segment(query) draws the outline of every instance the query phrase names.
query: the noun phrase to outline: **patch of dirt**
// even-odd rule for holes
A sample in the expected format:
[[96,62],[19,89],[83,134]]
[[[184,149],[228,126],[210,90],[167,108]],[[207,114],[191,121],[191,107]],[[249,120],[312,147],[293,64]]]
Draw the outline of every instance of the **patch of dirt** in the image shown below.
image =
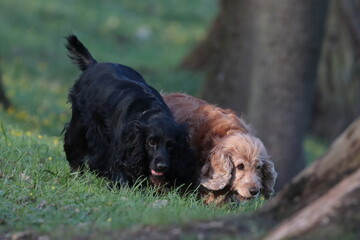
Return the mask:
[[111,231],[93,234],[89,236],[74,238],[77,240],[95,240],[106,236],[106,239],[141,240],[164,240],[193,239],[206,240],[225,239],[245,239],[249,240],[258,238],[265,233],[268,228],[273,225],[272,222],[264,218],[260,219],[251,217],[244,216],[244,218],[234,217],[216,220],[195,222],[186,224],[181,226],[177,225],[163,226],[162,227],[156,226],[147,226],[140,228],[124,231]]
[[0,235],[0,240],[50,240],[52,239],[48,236],[44,235],[40,235],[36,234],[31,231],[20,231],[22,232],[17,232],[9,233],[2,235]]
[[[247,239],[245,240],[258,239],[272,225],[271,221],[252,217],[245,216],[243,217],[234,217],[216,220],[204,221],[188,223],[183,225],[155,226],[149,226],[137,227],[132,229],[104,231],[95,231],[91,234],[74,236],[66,239],[79,240],[96,240],[100,239],[115,240],[167,240],[190,239],[206,240],[227,239]],[[0,240],[45,240],[62,239],[61,236],[55,236],[39,235],[29,231],[25,231],[21,232],[16,232],[0,235]]]

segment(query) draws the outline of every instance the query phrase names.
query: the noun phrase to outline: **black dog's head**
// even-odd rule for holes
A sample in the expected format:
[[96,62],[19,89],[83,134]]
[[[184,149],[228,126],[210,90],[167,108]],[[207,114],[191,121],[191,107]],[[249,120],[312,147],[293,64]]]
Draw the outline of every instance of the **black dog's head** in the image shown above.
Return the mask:
[[180,142],[181,134],[180,128],[174,123],[173,119],[169,118],[160,117],[155,117],[148,120],[146,127],[146,136],[145,147],[147,155],[149,170],[150,173],[153,178],[157,178],[159,179],[166,176],[169,172],[172,167],[174,161],[178,160],[176,154],[176,150]]
[[[127,127],[126,136],[121,142],[128,146],[119,148],[122,150],[126,149],[129,155],[136,156],[136,161],[134,157],[124,162],[126,169],[131,169],[130,174],[149,176],[150,182],[154,185],[163,185],[167,184],[174,185],[191,184],[195,175],[194,158],[193,152],[189,145],[188,138],[188,132],[185,126],[177,124],[171,115],[165,115],[161,112],[146,116],[133,122]],[[142,164],[138,164],[137,161],[142,161]]]
[[192,184],[194,188],[195,181],[197,178],[197,173],[198,167],[196,163],[194,153],[189,144],[188,132],[186,126],[177,124],[171,116],[164,118],[152,118],[147,122],[147,126],[145,146],[148,157],[148,162],[150,178],[151,183],[155,185],[162,185],[167,184],[179,186],[184,185],[188,188]]

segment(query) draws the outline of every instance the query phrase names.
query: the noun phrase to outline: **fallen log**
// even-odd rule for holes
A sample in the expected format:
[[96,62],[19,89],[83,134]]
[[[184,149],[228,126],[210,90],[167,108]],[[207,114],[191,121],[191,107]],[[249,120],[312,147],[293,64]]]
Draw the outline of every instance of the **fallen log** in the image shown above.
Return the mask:
[[[265,240],[291,239],[291,238],[309,235],[316,238],[313,239],[320,239],[324,234],[324,239],[328,239],[329,235],[334,237],[338,232],[343,236],[349,236],[357,234],[356,231],[359,231],[360,217],[359,207],[360,205],[360,169],[342,181],[318,199],[308,206],[305,207],[290,217],[285,219],[266,235]],[[325,226],[331,224],[331,228]],[[324,228],[323,231],[319,229]],[[337,238],[341,236],[336,236]]]
[[326,154],[309,167],[296,176],[278,195],[263,208],[260,212],[265,215],[270,215],[279,220],[286,218],[310,204],[323,195],[338,183],[352,174],[360,168],[360,118],[359,118],[352,124],[335,140]]

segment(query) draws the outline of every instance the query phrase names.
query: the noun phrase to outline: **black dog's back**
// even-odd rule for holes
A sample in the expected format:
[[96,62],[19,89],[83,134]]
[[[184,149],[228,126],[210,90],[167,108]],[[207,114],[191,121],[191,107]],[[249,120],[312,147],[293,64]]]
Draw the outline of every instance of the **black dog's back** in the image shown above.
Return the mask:
[[120,64],[106,63],[96,63],[84,71],[77,82],[75,83],[74,88],[70,91],[69,98],[73,105],[76,104],[81,104],[77,107],[83,111],[90,110],[93,108],[100,108],[107,112],[114,112],[121,107],[121,116],[126,118],[138,113],[148,111],[146,110],[156,108],[164,112],[168,115],[171,115],[171,112],[159,93],[153,88],[147,84],[140,74],[130,68]]
[[[133,82],[138,82],[142,88],[144,83],[149,90],[149,94],[154,94],[163,104],[165,109],[170,112],[170,111],[160,95],[155,89],[148,85],[146,83],[142,76],[138,72],[131,68],[127,66],[121,64],[109,63],[98,63],[92,56],[86,47],[79,41],[75,35],[71,35],[67,37],[68,44],[67,42],[66,47],[68,50],[69,56],[76,65],[84,72],[81,77],[84,81],[83,83],[79,81],[78,84],[100,86],[109,85],[118,89],[124,89],[121,84],[125,85],[125,88],[136,88],[136,84]],[[131,82],[125,83],[114,83],[114,80],[127,80]],[[114,84],[119,86],[113,86]]]

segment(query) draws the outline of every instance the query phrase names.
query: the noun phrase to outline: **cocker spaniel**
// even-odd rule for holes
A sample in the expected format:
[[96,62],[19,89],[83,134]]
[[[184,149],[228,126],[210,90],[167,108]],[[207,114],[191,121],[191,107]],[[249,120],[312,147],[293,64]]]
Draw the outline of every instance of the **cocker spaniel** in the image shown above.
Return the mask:
[[261,193],[266,199],[272,194],[277,174],[262,142],[253,133],[249,126],[231,110],[217,107],[197,98],[184,94],[174,93],[163,96],[165,101],[173,113],[178,122],[184,124],[188,124],[191,144],[197,154],[201,167],[199,179],[200,189],[202,195],[205,203],[214,203],[218,204],[235,199],[240,201],[253,199]]
[[77,171],[82,170],[86,164],[90,170],[121,185],[133,185],[138,178],[143,177],[149,179],[151,183],[156,185],[169,184],[178,186],[184,184],[192,184],[191,176],[195,176],[195,167],[193,163],[193,153],[189,145],[187,129],[182,125],[177,124],[172,114],[161,96],[154,88],[147,84],[141,75],[130,67],[114,63],[98,63],[80,41],[73,34],[66,38],[69,56],[82,72],[69,93],[69,101],[72,106],[72,116],[70,121],[65,127],[64,151],[72,170]]

